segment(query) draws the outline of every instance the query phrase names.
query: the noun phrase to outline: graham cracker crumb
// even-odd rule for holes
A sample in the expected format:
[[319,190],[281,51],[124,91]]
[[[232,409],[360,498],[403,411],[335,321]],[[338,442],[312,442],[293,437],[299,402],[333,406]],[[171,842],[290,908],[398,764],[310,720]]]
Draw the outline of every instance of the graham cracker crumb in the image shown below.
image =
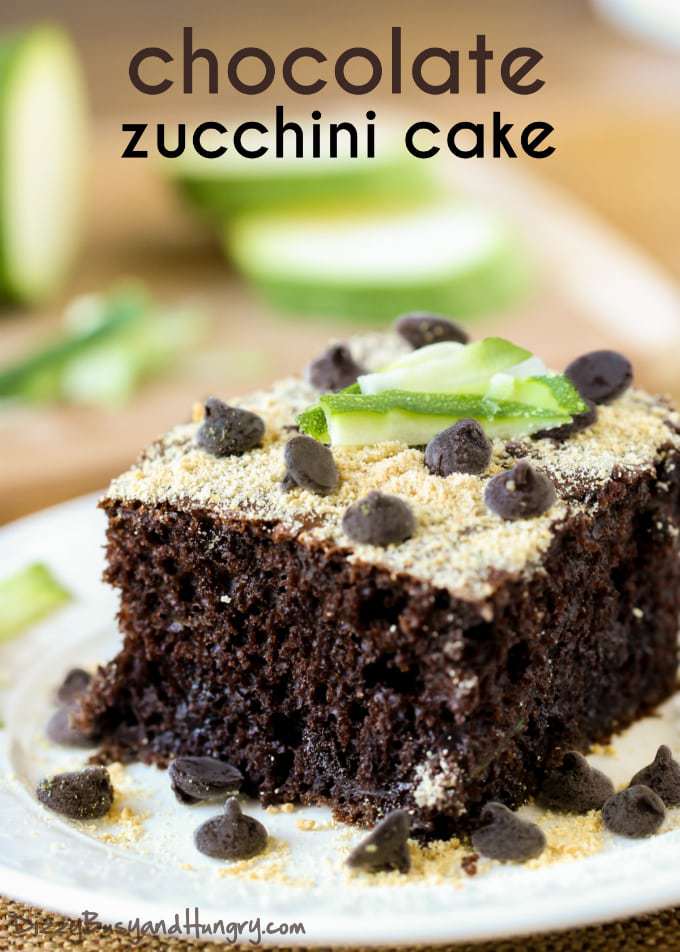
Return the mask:
[[430,760],[423,764],[417,765],[414,772],[415,780],[415,786],[413,792],[414,802],[421,807],[435,807],[443,803],[451,808],[455,803],[455,791],[461,780],[460,770],[456,764],[448,762],[443,752],[438,761]]
[[287,872],[287,861],[290,851],[290,847],[285,841],[275,837],[269,836],[265,850],[256,856],[246,860],[236,861],[219,869],[217,874],[220,878],[237,877],[242,880],[254,882],[265,882],[288,886],[293,886],[303,888],[312,888],[315,884],[313,880],[291,877]]
[[144,823],[150,817],[148,812],[137,812],[129,806],[126,806],[116,802],[115,796],[113,806],[103,821],[108,826],[112,825],[117,828],[112,832],[102,831],[95,834],[100,841],[114,845],[127,846],[136,843],[145,833]]
[[601,811],[592,811],[583,816],[566,816],[548,813],[542,818],[540,823],[547,840],[547,846],[541,856],[525,864],[528,868],[539,869],[559,861],[581,859],[599,852],[604,847],[604,827]]
[[610,743],[605,745],[601,744],[592,744],[589,751],[590,754],[610,757],[616,756],[616,750],[613,744]]
[[[94,834],[102,842],[113,845],[127,846],[136,843],[145,835],[144,823],[150,817],[149,813],[135,810],[127,801],[132,793],[137,792],[124,765],[115,761],[107,767],[108,772],[114,789],[114,797],[112,806],[109,812],[101,821],[101,825]],[[112,831],[109,827],[116,827]]]
[[458,838],[453,838],[447,841],[436,841],[426,844],[421,844],[414,840],[409,840],[409,848],[411,859],[411,868],[407,875],[396,871],[373,873],[345,868],[349,878],[361,880],[362,884],[374,886],[410,885],[416,882],[431,885],[447,884],[458,889],[466,877],[462,864],[465,857],[469,855],[469,849],[463,846]]
[[271,815],[276,815],[282,813],[289,814],[295,811],[295,804],[288,802],[287,803],[270,805],[265,808],[266,812]]
[[112,784],[116,789],[119,788],[129,786],[130,782],[130,779],[125,767],[121,762],[115,762],[110,764],[107,768]]

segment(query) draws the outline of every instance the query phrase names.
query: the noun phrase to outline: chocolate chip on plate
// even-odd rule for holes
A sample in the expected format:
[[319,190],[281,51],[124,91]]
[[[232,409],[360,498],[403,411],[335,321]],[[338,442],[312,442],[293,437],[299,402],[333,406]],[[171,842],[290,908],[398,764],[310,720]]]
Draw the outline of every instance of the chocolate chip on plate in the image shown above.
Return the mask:
[[680,764],[674,760],[670,748],[665,745],[660,745],[653,762],[636,773],[630,782],[630,786],[645,785],[655,792],[662,800],[667,807],[680,806]]
[[318,390],[325,392],[336,392],[353,384],[364,371],[355,361],[348,347],[342,344],[337,344],[331,346],[321,355],[310,363],[306,370],[306,377],[309,383]]
[[519,817],[502,804],[491,801],[482,808],[481,818],[483,825],[474,832],[471,837],[473,848],[483,856],[501,861],[524,862],[540,855],[546,846],[546,839],[541,829],[535,824]]
[[626,789],[610,798],[604,805],[602,812],[605,826],[611,832],[625,837],[636,838],[646,837],[657,832],[665,819],[665,808],[662,800],[655,792],[645,785],[637,784]]
[[299,435],[291,438],[286,444],[284,451],[284,461],[287,469],[282,486],[287,489],[298,486],[320,495],[327,495],[337,488],[339,481],[339,475],[332,452],[329,447],[306,435]]
[[51,810],[67,817],[80,820],[94,819],[106,815],[112,806],[114,793],[108,772],[103,766],[95,766],[76,772],[58,774],[39,783],[36,792],[38,800]]
[[180,802],[190,803],[222,796],[239,790],[243,779],[241,772],[231,764],[206,756],[181,756],[172,761],[168,771],[173,791]]
[[261,444],[265,429],[264,421],[257,415],[244,409],[230,406],[217,398],[211,397],[205,402],[205,417],[196,434],[196,441],[200,447],[215,456],[239,455]]
[[347,859],[347,865],[355,869],[360,869],[371,872],[390,871],[395,870],[401,873],[407,873],[410,868],[410,855],[408,845],[408,839],[410,828],[410,817],[406,810],[395,810],[388,814],[384,818],[367,837],[358,844]]
[[444,477],[454,473],[464,473],[476,475],[483,473],[489,465],[492,451],[491,443],[478,422],[471,419],[464,419],[438,433],[427,445],[425,452],[425,464],[431,473]]
[[505,520],[514,520],[535,517],[547,511],[555,502],[555,491],[552,481],[542,472],[534,467],[526,460],[520,460],[513,468],[492,478],[486,485],[484,496],[487,507]]
[[583,755],[575,751],[569,751],[564,754],[560,767],[547,771],[536,799],[538,804],[544,808],[567,813],[584,814],[592,810],[599,810],[614,793],[614,787],[611,781],[605,774],[591,766]]
[[206,821],[195,831],[194,840],[196,847],[200,852],[213,858],[233,860],[247,859],[260,853],[266,848],[268,834],[264,826],[254,818],[243,814],[238,800],[232,797],[227,800],[223,814]]
[[454,322],[441,316],[425,312],[412,312],[399,317],[395,323],[395,330],[414,350],[435,343],[446,341],[466,344],[469,339],[468,334],[458,325]]
[[576,387],[583,397],[592,401],[596,404],[608,403],[623,393],[631,384],[633,377],[632,367],[627,358],[617,352],[609,350],[600,350],[587,353],[571,362],[564,371],[566,375]]
[[65,676],[60,686],[57,690],[56,695],[57,701],[63,704],[73,704],[78,698],[88,687],[92,679],[90,673],[81,668],[72,668]]
[[67,705],[58,709],[49,720],[46,727],[46,733],[49,740],[61,746],[66,746],[88,748],[95,746],[99,740],[96,736],[83,732],[73,724],[73,709]]
[[400,498],[377,491],[373,491],[347,508],[343,517],[342,526],[345,533],[355,542],[381,546],[402,542],[411,537],[415,529],[415,518],[409,505]]
[[559,442],[561,442],[591,426],[597,421],[597,406],[590,400],[583,397],[584,402],[588,405],[588,409],[574,416],[571,422],[549,429],[539,431],[533,434],[533,439],[549,438]]

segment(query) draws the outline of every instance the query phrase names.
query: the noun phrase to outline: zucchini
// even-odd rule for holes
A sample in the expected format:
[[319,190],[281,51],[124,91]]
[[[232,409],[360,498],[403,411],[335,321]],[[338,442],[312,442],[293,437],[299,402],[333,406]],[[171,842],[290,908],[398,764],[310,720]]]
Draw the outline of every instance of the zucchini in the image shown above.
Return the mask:
[[357,382],[339,393],[323,395],[316,406],[310,408],[297,419],[301,429],[318,440],[336,445],[360,445],[396,440],[412,445],[425,444],[440,431],[462,419],[474,418],[491,437],[515,438],[571,422],[572,417],[588,409],[579,393],[565,376],[548,372],[542,362],[528,351],[501,338],[486,338],[466,345],[448,342],[435,343],[399,358],[380,371],[360,376]]
[[528,289],[530,269],[514,235],[494,215],[462,203],[429,205],[393,211],[350,213],[329,210],[305,213],[252,216],[241,219],[226,229],[225,244],[236,265],[277,309],[298,315],[337,317],[356,321],[383,323],[399,313],[420,309],[465,318],[507,307]]
[[432,198],[440,189],[426,164],[405,153],[402,143],[387,129],[374,158],[351,158],[341,155],[333,159],[322,153],[319,158],[276,158],[273,153],[257,159],[249,159],[230,149],[223,157],[211,159],[188,152],[176,158],[163,160],[162,168],[184,198],[208,219],[220,223],[251,213],[270,213],[275,210],[287,211],[330,206],[346,207],[348,203],[357,207],[420,201]]
[[65,33],[59,27],[46,25],[14,33],[0,39],[0,301],[31,303],[45,298],[60,285],[73,259],[79,238],[85,146],[85,106],[82,77],[75,52]]
[[419,349],[395,361],[381,371],[360,376],[358,382],[362,393],[373,394],[388,390],[400,389],[404,390],[446,393],[486,393],[491,376],[519,365],[531,357],[531,353],[501,338],[487,338],[466,345],[449,342],[436,343]]
[[96,296],[86,299],[93,305],[87,319],[81,321],[69,332],[58,336],[34,352],[12,364],[0,369],[0,398],[10,398],[47,400],[60,398],[62,375],[69,362],[95,345],[113,337],[140,318],[147,304],[147,299],[141,292],[131,289],[112,294],[109,298],[102,301]]
[[545,429],[563,425],[571,421],[571,415],[562,410],[531,406],[513,401],[495,400],[478,395],[426,393],[392,390],[373,395],[339,393],[321,396],[318,406],[300,415],[298,422],[302,431],[321,441],[337,445],[366,445],[386,441],[398,441],[411,445],[424,445],[438,433],[462,419],[476,419],[488,435],[504,438],[515,438]]
[[71,600],[71,595],[56,579],[48,567],[40,562],[35,562],[8,578],[0,580],[0,643],[9,640],[19,634],[26,628],[45,617]]

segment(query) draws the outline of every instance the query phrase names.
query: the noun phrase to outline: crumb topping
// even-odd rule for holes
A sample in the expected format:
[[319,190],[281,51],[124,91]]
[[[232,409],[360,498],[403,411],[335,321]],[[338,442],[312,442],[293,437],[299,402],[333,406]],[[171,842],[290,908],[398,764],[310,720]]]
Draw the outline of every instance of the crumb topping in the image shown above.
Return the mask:
[[[598,491],[614,475],[651,470],[668,454],[680,450],[680,417],[662,401],[632,388],[611,404],[600,406],[597,423],[560,444],[550,439],[523,441],[519,447],[495,440],[489,469],[481,476],[456,473],[446,477],[429,474],[422,451],[395,441],[360,447],[333,447],[333,453],[340,475],[340,486],[325,497],[299,487],[285,491],[280,485],[285,472],[283,450],[298,414],[317,400],[318,392],[300,378],[290,378],[231,403],[260,414],[267,426],[262,446],[241,456],[216,458],[195,445],[198,413],[193,412],[193,422],[178,426],[147,450],[138,463],[112,483],[107,498],[153,505],[165,502],[182,507],[203,507],[220,515],[259,519],[285,529],[303,542],[329,543],[345,549],[349,560],[374,564],[395,574],[404,573],[450,591],[461,600],[482,601],[491,595],[501,578],[537,571],[558,527],[574,512],[595,512]],[[557,491],[557,502],[541,516],[507,523],[488,509],[483,500],[487,479],[510,468],[519,456],[526,456],[553,478]],[[414,536],[401,544],[382,547],[353,543],[342,530],[342,518],[347,507],[374,489],[400,496],[412,507],[418,524]],[[351,341],[353,358],[369,369],[379,368],[408,349],[394,334],[368,334]]]
[[413,797],[416,805],[422,808],[434,808],[446,803],[449,808],[457,808],[458,813],[464,812],[462,808],[462,802],[457,800],[456,791],[460,785],[462,778],[460,769],[455,763],[449,764],[444,751],[437,762],[430,759],[425,763],[417,765],[415,771],[415,785],[413,791]]

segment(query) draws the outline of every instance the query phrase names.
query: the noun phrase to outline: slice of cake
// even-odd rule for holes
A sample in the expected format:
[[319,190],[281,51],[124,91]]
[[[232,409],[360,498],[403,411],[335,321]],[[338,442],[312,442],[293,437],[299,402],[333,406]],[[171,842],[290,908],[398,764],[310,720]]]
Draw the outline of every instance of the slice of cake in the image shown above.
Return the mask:
[[81,706],[80,727],[103,735],[102,759],[137,759],[163,766],[177,754],[211,755],[231,761],[246,777],[244,788],[267,804],[288,801],[330,805],[341,819],[369,825],[396,806],[411,810],[416,836],[444,836],[466,830],[488,799],[515,807],[535,791],[547,766],[567,748],[584,751],[652,709],[674,691],[680,590],[678,549],[680,420],[667,404],[631,387],[628,362],[609,351],[585,356],[562,375],[549,374],[537,359],[505,342],[466,344],[446,325],[418,317],[393,334],[358,338],[312,364],[309,380],[292,379],[238,401],[238,409],[208,400],[204,417],[173,429],[112,484],[101,505],[109,517],[106,579],[120,591],[121,652],[97,674]]

